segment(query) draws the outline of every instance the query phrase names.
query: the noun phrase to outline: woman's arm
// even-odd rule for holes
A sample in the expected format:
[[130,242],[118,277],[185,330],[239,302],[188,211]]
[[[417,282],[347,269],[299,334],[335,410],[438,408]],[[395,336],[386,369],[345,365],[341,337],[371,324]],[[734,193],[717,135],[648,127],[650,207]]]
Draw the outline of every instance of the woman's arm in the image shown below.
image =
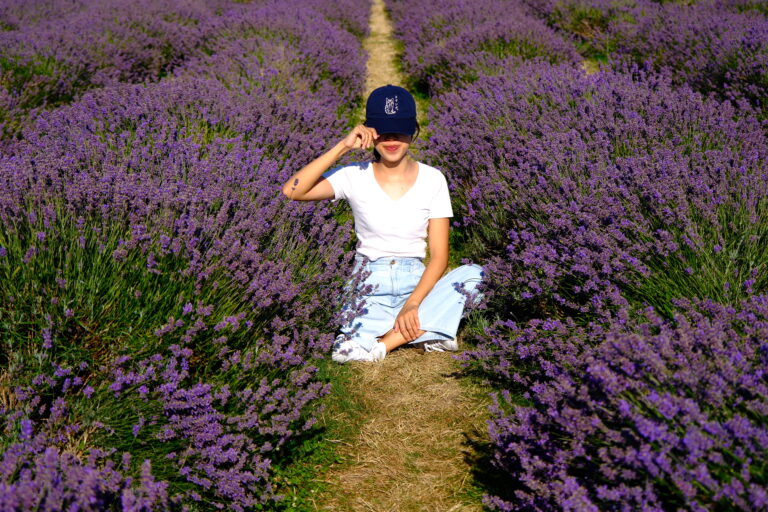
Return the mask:
[[377,136],[375,129],[359,125],[354,128],[345,138],[324,154],[315,159],[293,175],[284,185],[282,189],[283,194],[291,199],[303,201],[329,199],[333,198],[335,194],[330,182],[320,176],[340,158],[350,150],[358,148],[368,148]]
[[407,342],[417,338],[420,327],[418,316],[418,307],[443,275],[448,266],[449,236],[450,218],[434,218],[429,220],[428,229],[428,239],[430,254],[430,259],[424,271],[418,284],[407,300],[396,319],[394,328],[396,332],[401,331]]

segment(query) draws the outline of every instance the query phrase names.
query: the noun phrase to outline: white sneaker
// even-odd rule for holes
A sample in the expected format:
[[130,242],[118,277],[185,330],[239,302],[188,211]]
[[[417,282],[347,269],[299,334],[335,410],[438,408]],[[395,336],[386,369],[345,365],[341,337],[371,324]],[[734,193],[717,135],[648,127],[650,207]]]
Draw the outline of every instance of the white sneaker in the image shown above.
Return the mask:
[[382,343],[378,342],[372,351],[367,351],[356,342],[346,338],[344,335],[339,335],[333,345],[332,352],[332,360],[341,364],[351,361],[381,361],[386,355],[386,346]]
[[447,340],[437,340],[427,341],[422,343],[422,347],[425,352],[435,352],[454,351],[458,351],[458,344],[456,339],[449,339]]
[[379,341],[369,354],[371,357],[371,361],[375,361],[377,362],[382,360],[386,357],[387,353],[385,344]]
[[369,353],[362,348],[359,344],[349,339],[344,334],[338,336],[332,346],[332,360],[342,364],[348,361],[366,359],[370,358]]

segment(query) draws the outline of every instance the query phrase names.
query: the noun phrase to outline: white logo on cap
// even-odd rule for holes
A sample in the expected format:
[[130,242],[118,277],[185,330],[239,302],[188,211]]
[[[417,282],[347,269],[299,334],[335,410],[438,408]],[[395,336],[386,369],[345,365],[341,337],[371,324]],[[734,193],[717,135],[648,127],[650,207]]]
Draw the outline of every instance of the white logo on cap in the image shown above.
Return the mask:
[[393,98],[386,98],[385,105],[384,109],[386,114],[391,115],[397,113],[398,109],[398,97],[396,96]]

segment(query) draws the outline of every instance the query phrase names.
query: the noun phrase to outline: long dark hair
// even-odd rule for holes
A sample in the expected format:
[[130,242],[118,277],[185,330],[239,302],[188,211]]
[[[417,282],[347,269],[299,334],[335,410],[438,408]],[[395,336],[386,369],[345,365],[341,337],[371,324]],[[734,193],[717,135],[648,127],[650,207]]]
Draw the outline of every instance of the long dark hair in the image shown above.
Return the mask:
[[[420,127],[418,123],[418,121],[416,121],[416,127],[414,135],[412,137],[411,144],[413,144],[417,138],[420,132]],[[381,156],[379,152],[374,147],[373,152],[373,161],[375,162],[379,162],[381,158]]]

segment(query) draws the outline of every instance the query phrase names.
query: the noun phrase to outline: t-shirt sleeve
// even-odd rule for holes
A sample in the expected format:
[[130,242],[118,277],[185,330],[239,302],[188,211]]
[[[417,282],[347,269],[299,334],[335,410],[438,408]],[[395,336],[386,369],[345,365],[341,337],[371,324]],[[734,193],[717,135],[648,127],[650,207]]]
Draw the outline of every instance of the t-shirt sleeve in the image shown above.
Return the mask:
[[429,218],[440,218],[453,217],[452,208],[446,179],[442,173],[439,173],[439,185],[430,205],[430,209]]
[[348,199],[351,193],[351,184],[349,172],[352,166],[340,166],[329,170],[322,174],[330,183],[334,191],[334,200],[343,199]]

